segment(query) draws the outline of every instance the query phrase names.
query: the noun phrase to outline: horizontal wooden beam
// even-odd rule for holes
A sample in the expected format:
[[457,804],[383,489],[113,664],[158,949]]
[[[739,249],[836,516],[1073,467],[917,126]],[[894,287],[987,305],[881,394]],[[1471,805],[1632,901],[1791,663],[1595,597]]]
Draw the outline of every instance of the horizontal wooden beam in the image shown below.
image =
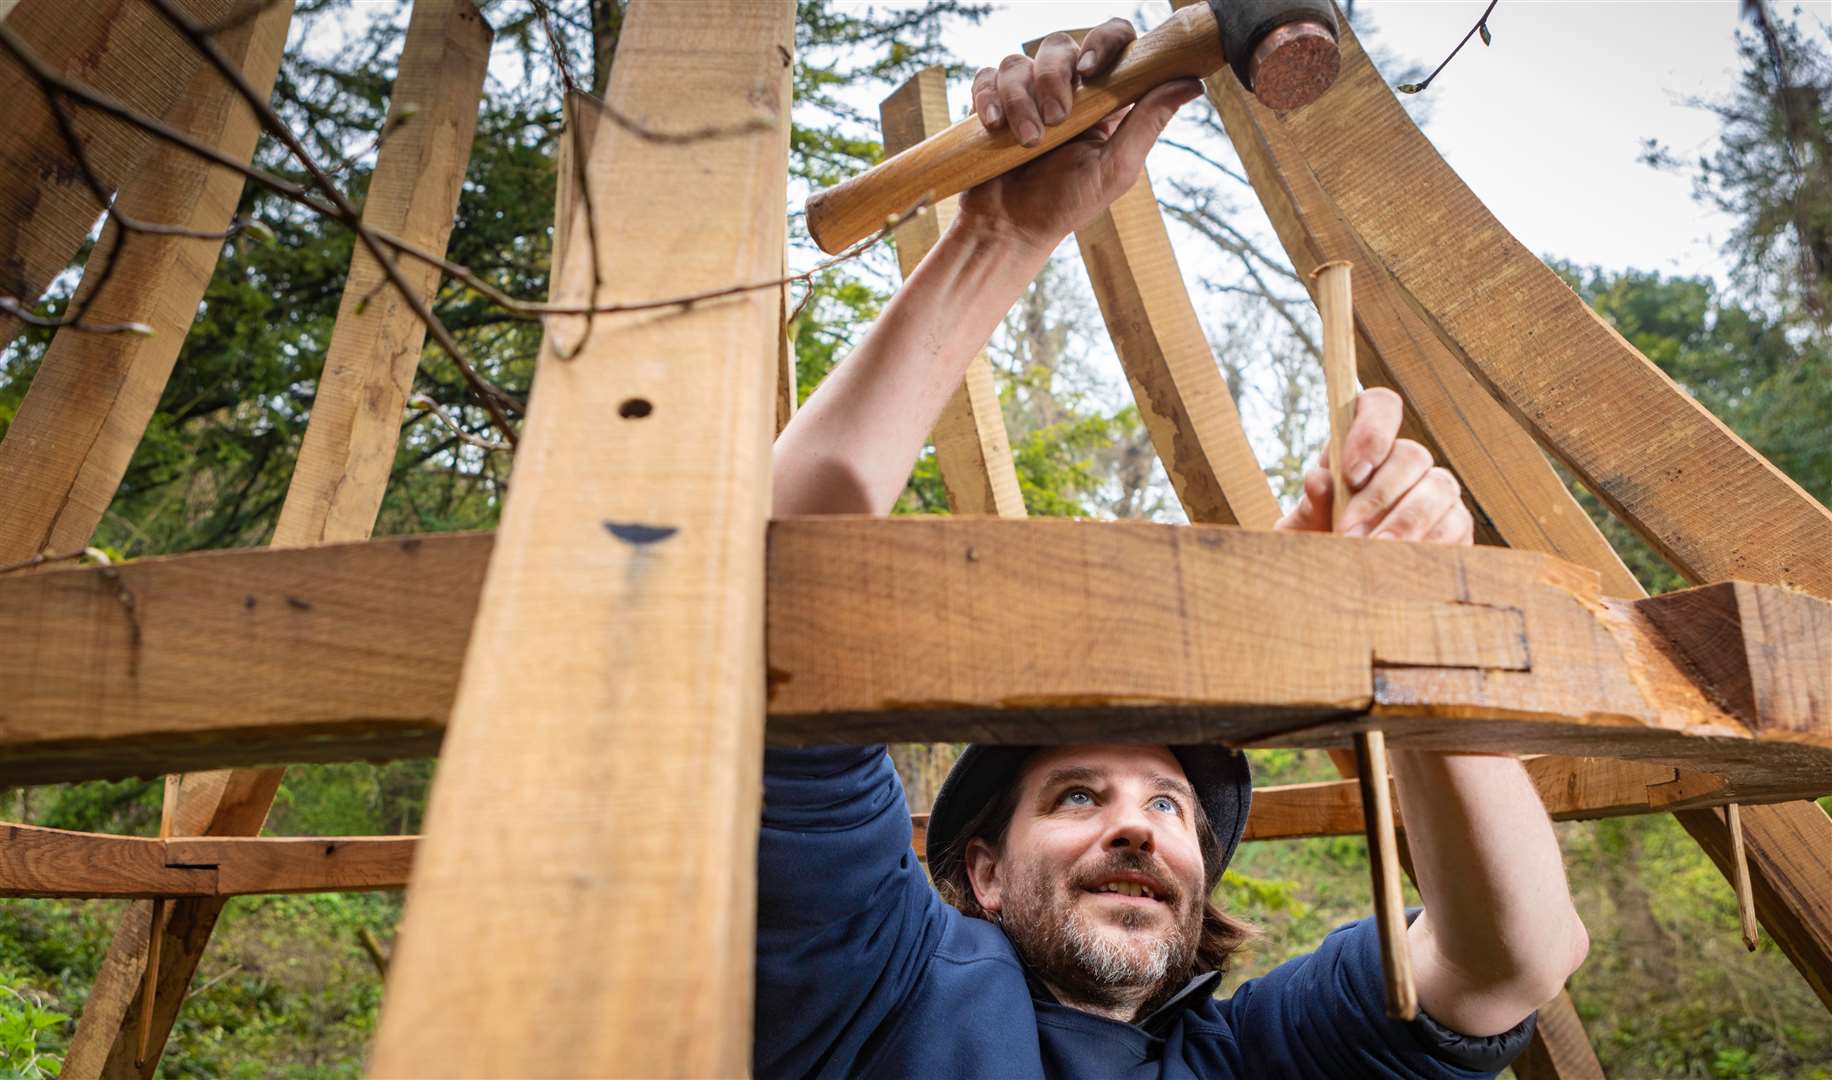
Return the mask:
[[[173,837],[166,840],[82,832],[8,823],[0,825],[0,897],[118,898],[223,897],[248,894],[365,891],[405,888],[419,836],[358,837]],[[1650,763],[1546,756],[1527,759],[1526,766],[1554,820],[1575,820],[1663,811],[1669,803],[1661,789],[1672,787],[1680,770]],[[1255,790],[1244,840],[1272,840],[1363,833],[1357,780],[1265,786]],[[912,814],[913,847],[922,857],[929,814]]]
[[166,840],[70,831],[19,824],[0,824],[0,896],[93,898],[220,897],[249,894],[362,891],[405,887],[418,837],[174,837]]
[[[1703,774],[1674,789],[1668,808],[1801,797],[1832,791],[1832,717],[1812,704],[1830,697],[1825,602],[1775,588],[1739,586],[1712,599],[1620,602],[1599,597],[1596,575],[1546,556],[1495,549],[1457,549],[1199,526],[1041,521],[828,518],[779,521],[770,526],[768,658],[770,741],[1206,741],[1293,746],[1337,745],[1373,715],[1397,745],[1650,760]],[[437,751],[492,539],[460,534],[288,550],[206,553],[0,579],[0,783],[45,782],[263,762],[425,756]],[[1710,603],[1712,620],[1736,619],[1743,642],[1788,626],[1789,649],[1743,647],[1730,671],[1705,671],[1683,658],[1698,636],[1667,637],[1644,604]]]

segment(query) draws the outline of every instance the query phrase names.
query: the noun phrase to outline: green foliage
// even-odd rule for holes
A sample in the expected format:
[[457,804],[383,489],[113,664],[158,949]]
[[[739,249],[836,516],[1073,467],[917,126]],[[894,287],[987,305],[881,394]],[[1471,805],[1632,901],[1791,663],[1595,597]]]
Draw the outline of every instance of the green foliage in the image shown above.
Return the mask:
[[51,1033],[69,1021],[70,1015],[45,1008],[38,994],[25,986],[24,979],[0,980],[0,1067],[4,1067],[7,1076],[27,1080],[59,1076],[62,1060],[48,1049]]

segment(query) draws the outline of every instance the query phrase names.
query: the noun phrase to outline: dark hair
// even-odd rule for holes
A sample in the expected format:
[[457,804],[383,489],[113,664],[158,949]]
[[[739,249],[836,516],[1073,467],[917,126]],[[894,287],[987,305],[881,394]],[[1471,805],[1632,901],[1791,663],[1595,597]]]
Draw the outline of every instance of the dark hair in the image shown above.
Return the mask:
[[[929,867],[932,882],[942,899],[966,915],[992,921],[992,917],[979,902],[968,875],[965,854],[972,839],[981,839],[1001,853],[1017,806],[1022,772],[1021,768],[1010,784],[977,812],[957,834],[956,840],[934,858]],[[1224,971],[1232,956],[1261,933],[1254,925],[1227,914],[1217,906],[1212,897],[1205,897],[1202,924],[1192,971],[1184,974],[1186,978],[1199,972]],[[1220,846],[1199,800],[1195,807],[1197,837],[1207,863]],[[1220,876],[1219,868],[1205,866],[1205,882],[1212,877],[1218,884]]]

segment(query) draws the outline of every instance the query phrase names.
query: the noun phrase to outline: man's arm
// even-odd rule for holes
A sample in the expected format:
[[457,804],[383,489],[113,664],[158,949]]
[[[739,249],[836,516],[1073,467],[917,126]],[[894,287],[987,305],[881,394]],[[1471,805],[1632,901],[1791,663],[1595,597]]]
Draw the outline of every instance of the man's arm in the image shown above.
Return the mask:
[[[903,488],[927,437],[972,359],[1062,239],[1089,221],[1136,181],[1148,151],[1175,111],[1201,92],[1195,80],[1179,80],[1155,88],[1124,114],[1117,114],[1045,156],[963,194],[956,220],[895,296],[859,347],[817,388],[776,441],[772,515],[887,514]],[[1042,98],[1044,115],[1062,118],[1073,64],[1092,74],[1111,64],[1131,36],[1130,25],[1120,20],[1091,34],[1083,48],[1064,35],[1053,35],[1035,63],[1015,56],[1001,69],[1002,121],[1030,133]],[[989,81],[976,81],[976,105],[984,118],[994,106]]]
[[[1519,761],[1507,756],[1395,750],[1392,765],[1424,913],[1410,925],[1409,938],[1420,1005],[1441,1024],[1473,1037],[1506,1032],[1556,994],[1587,953],[1588,937],[1571,901],[1558,843],[1540,799]],[[1386,389],[1364,391],[1343,452],[1352,494],[1341,523],[1345,535],[1459,544],[1471,544],[1474,530],[1455,480],[1418,443],[1396,438],[1401,414],[1400,398]],[[1329,471],[1321,466],[1306,474],[1304,498],[1278,527],[1328,531],[1331,516]]]

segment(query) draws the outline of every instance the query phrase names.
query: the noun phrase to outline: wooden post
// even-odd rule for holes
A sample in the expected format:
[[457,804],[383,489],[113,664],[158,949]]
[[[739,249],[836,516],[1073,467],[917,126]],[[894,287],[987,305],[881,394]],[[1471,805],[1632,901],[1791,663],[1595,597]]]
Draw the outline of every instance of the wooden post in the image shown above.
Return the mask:
[[1346,259],[1356,265],[1356,357],[1361,383],[1395,388],[1407,404],[1408,435],[1431,447],[1437,459],[1459,477],[1477,520],[1478,532],[1510,546],[1547,552],[1597,569],[1609,595],[1641,596],[1638,584],[1526,432],[1460,363],[1417,315],[1384,266],[1365,252],[1359,238],[1343,221],[1278,120],[1224,72],[1204,84],[1296,274],[1305,279],[1322,263]]
[[[385,486],[399,431],[402,400],[418,359],[424,327],[392,288],[376,289],[379,271],[359,243],[301,453],[273,544],[280,546],[367,538]],[[418,0],[412,13],[385,129],[392,132],[380,149],[363,214],[363,221],[441,254],[448,239],[470,146],[492,35],[470,0]],[[144,1018],[144,999],[115,976],[146,948],[132,909],[122,922],[78,1027],[65,1068],[70,1075],[150,1076],[224,901],[215,898],[175,901],[157,955],[157,990],[151,1020]],[[284,771],[275,767],[216,774],[181,787],[174,818],[197,825],[181,831],[230,835],[258,833]],[[437,289],[438,274],[409,266],[403,268],[428,301]],[[146,1054],[138,1054],[130,1030],[136,1021],[153,1032]],[[408,105],[416,109],[411,120],[400,124],[395,116]]]
[[[0,100],[6,107],[7,153],[0,156],[0,293],[29,308],[69,262],[103,210],[81,176],[54,115],[31,72],[0,45]],[[28,2],[5,13],[0,29],[26,46],[55,73],[77,78],[142,114],[163,119],[202,67],[201,57],[151,6],[138,0],[86,0],[80,9],[57,2]],[[98,179],[111,193],[135,173],[152,137],[118,119],[67,103]],[[215,22],[235,8],[234,0],[180,0],[179,8],[199,20]],[[0,313],[0,348],[18,332],[20,320]]]
[[[86,546],[116,490],[160,397],[218,260],[222,241],[144,234],[128,237],[89,318],[99,322],[143,322],[153,335],[97,334],[67,328],[57,332],[0,446],[0,488],[7,502],[0,516],[0,564],[19,561],[46,550],[59,554]],[[117,206],[133,218],[205,231],[227,229],[244,186],[243,177],[161,141],[144,149],[140,168],[127,175]],[[194,72],[172,106],[169,124],[243,162],[253,155],[260,126],[236,93],[213,69]],[[216,38],[258,90],[269,91],[276,77],[293,7],[288,0]],[[107,265],[119,224],[110,219],[87,264],[78,297],[92,294]],[[54,217],[32,222],[35,240],[56,229]],[[101,12],[87,12],[76,36],[104,22]],[[34,4],[32,11],[48,12],[58,4]],[[91,210],[83,220],[85,231],[96,215]]]
[[1153,443],[1190,521],[1270,528],[1280,511],[1241,425],[1237,407],[1221,375],[1183,281],[1148,173],[1142,172],[1134,186],[1076,234],[1089,279]]
[[[544,347],[510,497],[490,565],[416,860],[371,1068],[373,1075],[740,1075],[750,1064],[755,865],[764,699],[763,580],[780,304],[774,288],[681,309],[598,317],[572,360]],[[793,10],[790,0],[645,1],[629,6],[607,97],[620,112],[661,133],[720,128],[724,134],[685,142],[652,141],[609,121],[599,124],[583,169],[598,219],[590,237],[575,214],[560,293],[568,301],[593,297],[588,247],[615,269],[594,296],[599,304],[639,302],[777,276],[783,252]]]
[[1295,110],[1278,119],[1342,215],[1393,276],[1443,343],[1554,453],[1688,578],[1698,583],[1736,578],[1782,584],[1832,598],[1832,515],[1752,449],[1636,350],[1503,228],[1435,152],[1344,26],[1341,73],[1325,108]]
[[[1832,596],[1832,562],[1816,555],[1832,543],[1832,516],[1658,372],[1501,228],[1416,131],[1345,26],[1343,75],[1333,90],[1331,117],[1257,114],[1262,127],[1291,150],[1277,167],[1289,186],[1302,176],[1319,180],[1325,203],[1391,273],[1417,323],[1476,375],[1543,444],[1567,459],[1620,517],[1634,525],[1692,582],[1732,577],[1789,585]],[[1741,814],[1757,915],[1828,1006],[1832,1009],[1832,872],[1808,853],[1832,849],[1832,821],[1814,804],[1747,807]],[[1724,814],[1684,810],[1675,815],[1730,876],[1732,842]],[[1357,168],[1356,139],[1377,141],[1384,156],[1402,164],[1376,178]],[[1438,257],[1444,227],[1457,236],[1477,232],[1493,241],[1459,246],[1456,253],[1486,259],[1484,268]],[[1641,595],[1640,586],[1578,550],[1564,550],[1565,557],[1594,565],[1619,595]],[[1459,297],[1458,291],[1505,281],[1510,292],[1502,298]],[[1593,392],[1555,401],[1544,394],[1557,385],[1590,385]],[[1530,307],[1537,322],[1530,334],[1517,329]],[[1464,316],[1443,324],[1435,313],[1454,308]],[[1249,142],[1229,126],[1252,169]],[[1705,487],[1732,500],[1698,498]],[[1509,543],[1553,550],[1512,536]],[[1615,408],[1620,422],[1607,422],[1604,410]],[[1659,439],[1642,439],[1643,430],[1659,430]],[[1519,355],[1530,339],[1532,356]]]
[[[1025,511],[990,365],[983,351],[969,363],[963,382],[944,409],[933,433],[937,464],[952,512],[959,514],[994,514],[1005,517],[1024,517]],[[880,114],[886,155],[895,154],[950,126],[944,68],[932,67],[920,71],[880,104]],[[917,214],[898,228],[895,235],[900,272],[907,278],[955,218],[959,196],[951,196]]]

